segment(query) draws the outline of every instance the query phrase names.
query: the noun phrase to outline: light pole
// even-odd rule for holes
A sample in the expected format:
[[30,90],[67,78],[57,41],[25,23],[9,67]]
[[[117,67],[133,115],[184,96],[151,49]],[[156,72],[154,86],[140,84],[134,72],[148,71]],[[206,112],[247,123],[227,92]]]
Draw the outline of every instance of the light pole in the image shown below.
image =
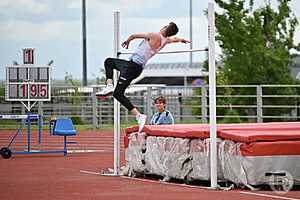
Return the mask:
[[84,0],[82,0],[82,46],[83,44],[82,49],[83,62],[82,71],[82,84],[83,86],[87,86],[87,57],[86,40],[86,1]]

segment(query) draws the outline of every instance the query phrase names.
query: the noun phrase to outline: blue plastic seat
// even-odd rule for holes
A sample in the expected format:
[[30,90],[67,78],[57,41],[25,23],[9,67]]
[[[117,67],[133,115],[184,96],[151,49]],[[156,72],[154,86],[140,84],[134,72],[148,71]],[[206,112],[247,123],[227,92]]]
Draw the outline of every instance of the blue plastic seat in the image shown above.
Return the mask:
[[55,123],[54,130],[53,134],[55,135],[59,135],[64,136],[64,135],[69,136],[76,135],[77,133],[74,127],[71,119],[69,118],[58,118]]
[[66,157],[67,153],[67,144],[73,143],[71,142],[67,142],[67,136],[73,136],[77,134],[77,133],[74,127],[71,119],[69,118],[57,118],[54,125],[53,135],[64,136],[64,154]]

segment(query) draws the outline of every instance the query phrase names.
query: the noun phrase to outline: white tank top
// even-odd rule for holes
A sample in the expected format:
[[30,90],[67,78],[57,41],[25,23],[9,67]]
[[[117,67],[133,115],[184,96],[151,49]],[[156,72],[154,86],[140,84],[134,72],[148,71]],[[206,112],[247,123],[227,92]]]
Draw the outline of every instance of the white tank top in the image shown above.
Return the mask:
[[138,64],[145,66],[145,65],[149,59],[153,56],[160,50],[163,48],[167,40],[167,38],[166,38],[161,35],[160,34],[161,38],[161,43],[160,47],[156,49],[152,49],[148,41],[144,39],[138,46],[134,53],[131,55],[129,59]]

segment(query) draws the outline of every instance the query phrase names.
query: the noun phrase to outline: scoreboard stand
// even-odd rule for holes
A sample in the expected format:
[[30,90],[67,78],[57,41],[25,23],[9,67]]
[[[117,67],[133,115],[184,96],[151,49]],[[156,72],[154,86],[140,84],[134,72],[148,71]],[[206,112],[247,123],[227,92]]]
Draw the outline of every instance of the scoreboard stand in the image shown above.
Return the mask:
[[39,65],[25,64],[23,65],[6,65],[6,80],[5,97],[6,101],[20,101],[24,106],[27,110],[29,112],[34,105],[39,101],[51,101],[51,67],[48,65]]
[[[38,115],[31,114],[31,109],[37,102],[42,101],[51,101],[51,68],[50,64],[46,65],[34,65],[34,49],[30,48],[25,48],[23,51],[24,64],[20,65],[16,63],[9,65],[5,66],[6,74],[5,99],[7,101],[19,101],[23,104],[27,111],[27,116],[21,115],[18,116],[14,115],[9,115],[2,117],[2,119],[25,119],[27,123],[27,137],[28,145],[27,151],[21,152],[12,152],[12,154],[21,154],[44,153],[66,153],[63,150],[59,151],[32,151],[30,142],[31,120]],[[41,138],[41,126],[42,116],[38,116],[39,120],[38,121],[39,130],[38,135],[38,140],[40,144]],[[4,154],[6,159],[8,157],[6,153],[10,151],[8,148],[16,137],[19,132],[18,130],[15,135],[9,144],[9,146],[5,148],[5,152],[0,152]],[[11,118],[9,116],[14,116]]]

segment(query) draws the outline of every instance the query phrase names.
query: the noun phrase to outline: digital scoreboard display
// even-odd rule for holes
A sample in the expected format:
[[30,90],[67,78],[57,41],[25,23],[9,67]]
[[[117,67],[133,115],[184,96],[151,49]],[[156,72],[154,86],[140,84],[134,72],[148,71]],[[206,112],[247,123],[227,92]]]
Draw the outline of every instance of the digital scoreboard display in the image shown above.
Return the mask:
[[23,65],[10,65],[6,66],[6,81],[5,96],[7,101],[51,101],[51,67],[48,65],[39,65],[25,64]]

